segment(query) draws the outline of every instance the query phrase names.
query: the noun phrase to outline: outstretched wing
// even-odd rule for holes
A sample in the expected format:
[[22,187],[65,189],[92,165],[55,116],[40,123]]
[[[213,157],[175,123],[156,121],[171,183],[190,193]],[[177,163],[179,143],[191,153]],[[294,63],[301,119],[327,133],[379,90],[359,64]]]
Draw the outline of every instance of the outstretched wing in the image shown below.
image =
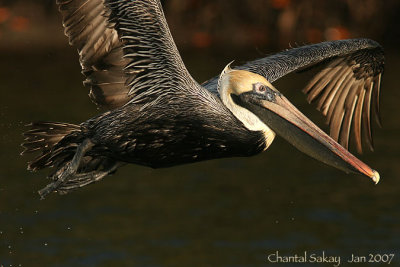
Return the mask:
[[129,99],[127,92],[130,91],[125,84],[128,77],[124,70],[125,66],[128,64],[128,60],[123,58],[123,45],[114,26],[109,20],[111,11],[104,6],[103,0],[56,0],[63,18],[63,25],[65,29],[65,33],[69,38],[69,42],[78,49],[80,63],[82,68],[82,73],[87,77],[83,84],[90,89],[89,96],[96,104],[110,108],[120,106],[126,103]]
[[[358,152],[362,153],[362,143],[361,136],[363,132],[366,145],[373,151],[373,144],[371,130],[371,110],[376,121],[380,126],[379,111],[380,82],[384,67],[384,55],[382,47],[376,42],[368,39],[352,39],[327,42],[290,49],[270,56],[249,62],[236,68],[248,70],[266,77],[270,83],[294,71],[303,70],[317,65],[326,63],[320,72],[316,74],[303,91],[307,94],[308,102],[316,101],[318,109],[325,115],[330,126],[330,135],[344,147],[348,148],[351,127]],[[214,93],[216,89],[216,77],[202,85]]]
[[63,18],[63,24],[71,45],[75,46],[78,50],[83,73],[86,77],[84,84],[91,89],[89,95],[96,104],[110,108],[120,107],[130,101],[142,102],[154,99],[167,92],[164,88],[171,90],[183,88],[182,83],[191,84],[195,83],[185,67],[178,52],[167,25],[159,0],[56,0]]

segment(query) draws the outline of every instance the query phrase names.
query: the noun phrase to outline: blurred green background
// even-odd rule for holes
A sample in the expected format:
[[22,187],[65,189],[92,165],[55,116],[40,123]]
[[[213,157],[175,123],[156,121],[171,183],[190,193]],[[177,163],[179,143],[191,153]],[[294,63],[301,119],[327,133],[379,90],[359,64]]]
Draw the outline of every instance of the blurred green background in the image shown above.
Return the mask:
[[[392,265],[400,264],[400,205],[399,197],[400,175],[400,136],[398,75],[400,62],[399,43],[399,1],[360,0],[324,1],[257,0],[251,1],[225,1],[179,0],[163,1],[166,17],[183,58],[191,74],[200,82],[218,74],[231,59],[238,64],[294,46],[328,40],[362,37],[374,38],[384,46],[387,62],[382,84],[381,104],[383,128],[374,127],[375,153],[367,152],[359,157],[381,173],[381,183],[376,186],[363,177],[343,173],[312,160],[278,138],[266,152],[254,157],[223,159],[157,170],[134,165],[125,166],[99,183],[63,196],[53,194],[41,202],[36,191],[46,185],[46,171],[31,174],[25,170],[29,156],[20,157],[23,127],[35,119],[79,123],[100,112],[90,101],[84,88],[76,51],[68,45],[54,1],[47,0],[17,1],[0,1],[0,134],[0,266],[268,266],[267,256],[276,251],[283,255],[301,254],[305,252],[341,256],[343,261],[355,254],[368,257],[369,253],[381,254],[396,253]],[[291,74],[275,84],[304,113],[326,129],[322,116],[307,104],[301,90],[313,73]]]

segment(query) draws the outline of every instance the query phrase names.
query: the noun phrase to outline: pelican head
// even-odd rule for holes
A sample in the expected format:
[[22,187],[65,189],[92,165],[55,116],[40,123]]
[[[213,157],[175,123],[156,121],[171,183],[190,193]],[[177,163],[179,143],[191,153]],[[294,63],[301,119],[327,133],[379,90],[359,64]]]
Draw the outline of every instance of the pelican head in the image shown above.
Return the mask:
[[[233,98],[257,88],[262,90],[266,85],[270,88],[274,88],[265,78],[257,74],[241,70],[233,70],[229,67],[232,62],[225,67],[220,76],[218,83],[218,89],[221,99],[224,104],[245,126],[247,128],[252,131],[260,131],[264,134],[266,146],[263,150],[267,149],[275,138],[275,132],[268,127],[258,116],[246,108],[239,105],[233,100]],[[271,89],[274,90],[278,92],[276,89]]]
[[257,74],[242,70],[232,70],[228,65],[221,74],[218,84],[218,89],[222,101],[230,110],[249,130],[256,131],[262,131],[266,138],[266,148],[271,144],[275,136],[275,133],[282,137],[302,152],[324,163],[342,170],[346,172],[352,172],[361,174],[371,178],[376,184],[379,180],[379,174],[354,156],[319,128],[304,115],[295,107],[275,88],[263,77]]

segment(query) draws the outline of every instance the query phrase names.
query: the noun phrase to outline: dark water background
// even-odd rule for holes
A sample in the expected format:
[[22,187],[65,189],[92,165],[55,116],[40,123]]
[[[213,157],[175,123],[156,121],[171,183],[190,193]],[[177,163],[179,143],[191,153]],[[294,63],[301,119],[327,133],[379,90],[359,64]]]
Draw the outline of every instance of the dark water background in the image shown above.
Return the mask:
[[[376,152],[363,154],[360,158],[381,173],[381,182],[376,186],[366,178],[347,174],[312,160],[278,138],[266,152],[251,158],[222,159],[158,170],[132,165],[121,168],[115,175],[107,177],[100,182],[64,196],[53,194],[41,202],[36,191],[46,185],[46,172],[30,173],[26,171],[26,161],[32,158],[19,156],[24,125],[34,120],[44,120],[80,123],[99,112],[87,96],[87,91],[82,85],[82,77],[75,50],[68,48],[29,49],[29,44],[26,49],[10,49],[0,51],[0,266],[268,266],[267,256],[276,251],[283,255],[311,253],[341,256],[343,261],[353,255],[396,253],[392,265],[400,264],[400,117],[400,92],[398,84],[400,53],[393,48],[386,50],[387,64],[383,79],[381,105],[384,129],[374,128]],[[234,59],[239,63],[263,55],[254,47],[234,51],[205,49],[181,51],[189,70],[197,80],[203,81],[219,73],[227,63]],[[310,75],[290,75],[276,84],[277,88],[291,99],[303,112],[321,125],[324,119],[307,103],[300,91]]]
[[[26,171],[26,162],[30,156],[19,157],[24,123],[41,119],[78,123],[92,116],[98,112],[86,96],[87,92],[81,85],[81,76],[75,53],[72,48],[70,52],[54,50],[41,53],[1,53],[1,77],[0,144],[0,263],[4,266],[137,266],[163,266],[167,265],[186,266],[265,266],[267,255],[277,250],[284,255],[300,254],[305,251],[347,257],[353,253],[366,256],[370,253],[397,253],[394,260],[400,263],[400,210],[399,206],[400,164],[399,92],[397,82],[399,55],[389,51],[387,55],[387,70],[383,78],[382,105],[383,129],[374,128],[376,152],[366,154],[360,157],[380,172],[382,179],[376,186],[366,178],[354,175],[348,175],[319,163],[302,154],[278,137],[268,151],[252,158],[234,158],[217,160],[158,170],[132,165],[123,167],[115,174],[96,184],[63,196],[53,194],[41,202],[36,192],[46,184],[46,172],[30,173]],[[190,70],[197,79],[203,80],[217,73],[225,63],[237,57],[238,51],[219,53],[208,51],[184,51],[183,56]],[[304,85],[305,79],[298,79],[296,74],[276,84],[287,96],[292,92],[292,98],[302,111],[317,121],[322,121],[317,112],[304,101],[299,89]]]

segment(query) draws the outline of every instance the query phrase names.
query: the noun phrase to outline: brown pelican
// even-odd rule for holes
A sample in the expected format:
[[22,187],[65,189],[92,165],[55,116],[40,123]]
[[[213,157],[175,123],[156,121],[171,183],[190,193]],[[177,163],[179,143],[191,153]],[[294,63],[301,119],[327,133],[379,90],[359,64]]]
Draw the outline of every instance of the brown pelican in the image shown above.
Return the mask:
[[[53,166],[50,176],[53,181],[38,193],[43,197],[53,191],[64,193],[97,181],[114,171],[124,163],[134,163],[159,168],[217,158],[254,155],[267,149],[277,133],[307,155],[346,172],[360,173],[378,183],[379,174],[347,151],[349,139],[352,132],[358,150],[362,151],[363,143],[372,148],[371,124],[370,113],[379,124],[379,100],[380,82],[384,64],[383,49],[377,42],[367,39],[356,39],[327,42],[294,48],[232,68],[228,65],[220,75],[200,84],[193,79],[183,63],[169,30],[160,2],[156,0],[57,0],[63,19],[63,24],[71,45],[78,49],[82,71],[86,78],[83,84],[90,89],[89,96],[98,105],[109,110],[78,125],[52,122],[34,122],[25,134],[24,153],[37,151],[41,154],[28,164],[28,169],[34,171]],[[326,117],[330,125],[330,137],[317,127],[290,103],[271,83],[291,72],[309,68],[317,64],[325,66],[311,81],[305,89],[309,101],[316,100],[319,108]],[[362,132],[365,140],[361,141]]]

